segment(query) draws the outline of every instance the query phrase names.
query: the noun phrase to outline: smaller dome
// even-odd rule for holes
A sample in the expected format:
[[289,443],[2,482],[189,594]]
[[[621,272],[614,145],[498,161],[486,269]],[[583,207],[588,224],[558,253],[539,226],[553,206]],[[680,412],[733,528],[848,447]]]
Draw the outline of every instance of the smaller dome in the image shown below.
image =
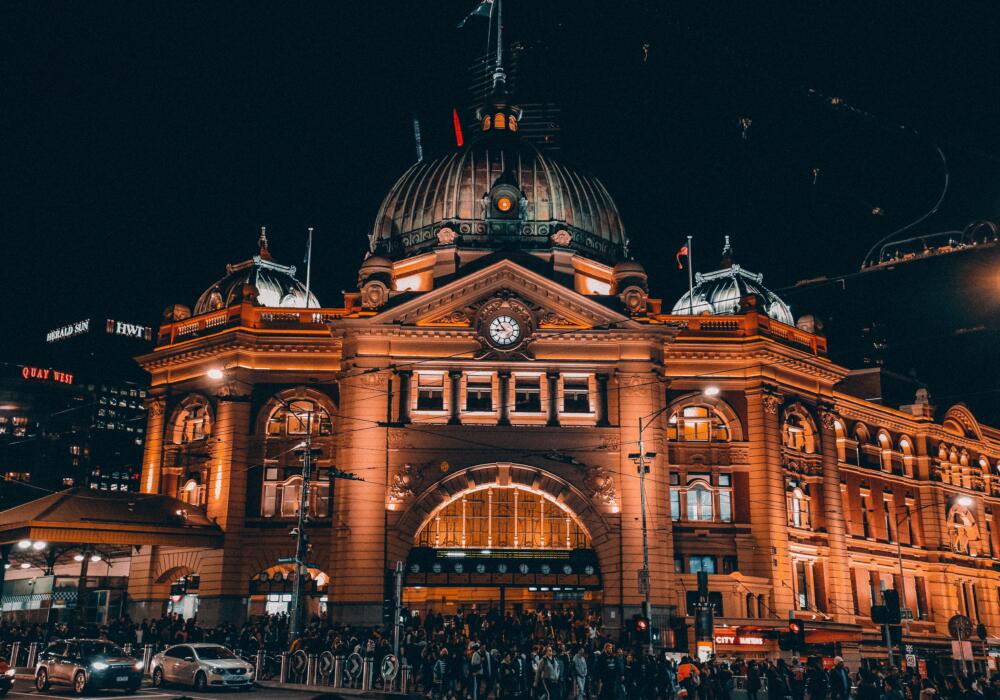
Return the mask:
[[616,276],[626,277],[636,275],[645,276],[646,272],[642,264],[633,260],[617,262],[614,266],[613,271]]
[[311,292],[307,293],[305,285],[295,278],[296,268],[275,262],[269,251],[264,228],[261,229],[259,254],[246,261],[226,267],[227,274],[204,292],[198,299],[194,308],[194,315],[199,315],[240,303],[243,299],[244,289],[249,284],[256,293],[256,304],[263,307],[296,308],[317,308],[321,305]]
[[752,295],[758,296],[760,303],[760,307],[766,315],[775,320],[788,325],[795,325],[794,319],[787,304],[762,284],[763,275],[746,271],[738,265],[734,264],[729,267],[708,273],[696,273],[694,286],[691,292],[684,294],[673,307],[672,315],[718,315],[735,314],[739,312],[742,298]]

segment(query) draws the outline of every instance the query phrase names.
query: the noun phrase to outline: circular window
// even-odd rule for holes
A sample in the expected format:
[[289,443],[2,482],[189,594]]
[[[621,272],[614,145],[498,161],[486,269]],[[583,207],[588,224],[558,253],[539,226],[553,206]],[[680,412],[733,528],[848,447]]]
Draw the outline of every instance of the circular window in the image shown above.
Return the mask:
[[502,212],[507,212],[511,210],[513,206],[513,201],[511,197],[505,195],[500,197],[496,201],[496,205],[498,210]]

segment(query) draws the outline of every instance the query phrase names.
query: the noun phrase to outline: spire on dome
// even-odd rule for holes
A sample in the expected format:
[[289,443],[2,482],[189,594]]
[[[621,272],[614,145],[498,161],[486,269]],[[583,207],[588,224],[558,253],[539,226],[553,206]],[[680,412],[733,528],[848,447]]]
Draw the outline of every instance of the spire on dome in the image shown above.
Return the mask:
[[503,28],[502,17],[502,9],[501,0],[495,0],[497,12],[497,40],[496,63],[493,75],[493,90],[494,94],[501,92],[506,93],[505,89],[506,75],[503,66],[503,45],[502,32]]
[[268,247],[268,242],[266,236],[266,226],[261,226],[259,237],[259,257],[264,260],[273,260]]
[[734,252],[731,244],[729,235],[725,235],[724,240],[724,247],[722,253],[722,258],[720,264],[720,269],[725,269],[733,266],[734,258]]

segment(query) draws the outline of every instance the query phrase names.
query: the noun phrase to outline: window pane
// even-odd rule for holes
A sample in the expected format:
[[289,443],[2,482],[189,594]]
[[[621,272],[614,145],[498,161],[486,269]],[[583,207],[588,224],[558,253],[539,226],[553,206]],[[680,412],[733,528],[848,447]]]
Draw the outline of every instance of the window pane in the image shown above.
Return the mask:
[[540,377],[536,376],[515,376],[515,412],[531,412],[536,413],[541,412],[540,385]]
[[284,484],[281,490],[281,513],[283,517],[293,516],[297,514],[298,510],[301,488],[301,480],[296,480],[292,482]]
[[671,519],[676,521],[680,519],[680,494],[678,489],[670,489],[670,503]]
[[474,375],[467,378],[466,393],[466,411],[489,412],[493,410],[492,399],[492,376],[487,376]]
[[417,410],[439,411],[444,410],[444,376],[441,374],[418,374],[418,383]]
[[568,377],[563,379],[563,411],[567,413],[588,413],[591,411],[589,397],[589,380],[585,377]]
[[731,493],[728,491],[720,491],[719,496],[720,520],[723,522],[732,522]]

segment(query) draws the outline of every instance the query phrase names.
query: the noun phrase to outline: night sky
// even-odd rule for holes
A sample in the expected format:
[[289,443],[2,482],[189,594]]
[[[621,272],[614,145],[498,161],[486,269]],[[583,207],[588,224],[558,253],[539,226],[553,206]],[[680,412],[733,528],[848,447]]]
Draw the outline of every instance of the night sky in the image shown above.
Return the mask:
[[[266,224],[275,257],[301,267],[307,226],[316,227],[312,286],[324,306],[340,305],[340,290],[353,288],[380,199],[414,158],[411,116],[420,116],[428,157],[452,147],[451,108],[466,106],[467,66],[486,45],[486,22],[455,28],[476,1],[259,3],[186,2],[6,2],[0,8],[0,232],[5,260],[0,360],[29,361],[46,329],[87,316],[126,318],[155,325],[168,303],[190,305],[225,269],[254,253],[258,226]],[[804,278],[855,271],[870,243],[928,210],[940,191],[943,172],[934,145],[948,156],[953,186],[941,212],[918,230],[930,232],[998,215],[1000,197],[1000,102],[996,4],[880,2],[850,3],[548,2],[506,1],[505,26],[511,40],[548,42],[553,57],[548,80],[564,111],[562,157],[596,172],[616,199],[637,256],[651,270],[653,294],[672,302],[687,285],[672,256],[687,234],[695,235],[695,268],[715,269],[724,233],[732,235],[738,259],[776,289]],[[744,139],[740,118],[752,119]]]

